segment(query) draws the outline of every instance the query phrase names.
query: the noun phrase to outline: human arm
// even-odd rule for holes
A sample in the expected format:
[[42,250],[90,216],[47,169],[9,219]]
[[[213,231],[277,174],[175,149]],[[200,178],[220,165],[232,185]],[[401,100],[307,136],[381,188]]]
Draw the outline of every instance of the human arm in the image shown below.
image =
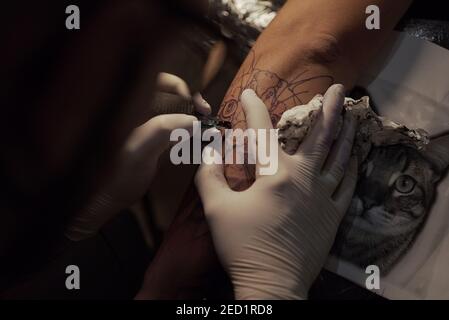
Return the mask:
[[[101,227],[122,210],[132,205],[142,198],[148,189],[154,175],[160,155],[169,147],[170,135],[173,130],[183,128],[191,132],[193,121],[197,120],[194,116],[183,114],[166,114],[153,117],[132,131],[121,151],[117,163],[98,192],[92,196],[88,203],[78,212],[71,219],[66,230],[66,236],[71,240],[78,241],[95,235]],[[192,99],[197,112],[207,115],[211,112],[210,105],[197,93],[192,97],[187,85],[182,79],[174,75],[166,73],[160,73],[157,78],[156,87],[161,92],[169,92],[188,99]]]
[[[411,1],[389,1],[385,0],[367,1],[351,0],[343,1],[321,0],[306,0],[302,1],[288,1],[279,13],[276,18],[261,35],[241,67],[224,98],[219,113],[221,118],[232,122],[234,128],[246,128],[246,120],[240,100],[241,93],[248,88],[254,89],[269,111],[272,123],[276,124],[284,110],[291,108],[299,104],[308,102],[315,94],[324,93],[330,85],[336,82],[343,83],[347,89],[351,88],[360,72],[382,47],[382,42],[389,34]],[[200,260],[191,259],[187,256],[182,256],[178,261],[169,253],[177,249],[176,241],[170,241],[182,232],[182,224],[187,228],[198,228],[205,223],[201,219],[203,209],[194,191],[188,193],[181,209],[172,226],[166,234],[167,246],[163,246],[157,253],[158,259],[155,263],[160,265],[176,263],[184,267],[183,275],[189,278],[198,285],[210,285],[210,279],[200,279],[213,264],[211,260],[215,259],[215,253],[211,252]],[[246,190],[254,180],[254,167],[250,165],[224,165],[225,178],[233,190]],[[372,3],[378,5],[381,10],[381,29],[370,31],[365,28],[365,8]],[[192,252],[203,247],[192,237],[182,238],[190,243]],[[148,271],[158,273],[152,277],[162,279],[170,276],[163,272],[164,268],[154,268]],[[175,295],[178,288],[171,282],[165,289]],[[211,242],[206,232],[202,234],[204,243]],[[144,291],[151,286],[151,282],[147,282],[142,289]]]
[[[223,100],[219,113],[220,118],[231,122],[234,128],[245,128],[245,118],[239,98],[244,89],[251,88],[263,100],[269,111],[274,126],[284,111],[297,105],[306,103],[316,94],[325,92],[332,83],[342,83],[348,89],[352,88],[360,73],[382,47],[384,41],[411,1],[363,1],[355,0],[337,1],[319,0],[317,1],[288,1],[265,31],[261,34],[230,86]],[[250,165],[225,165],[225,174],[232,188],[243,191],[250,186],[254,178],[253,169]],[[365,26],[365,8],[372,4],[378,5],[381,13],[381,30],[368,30]]]

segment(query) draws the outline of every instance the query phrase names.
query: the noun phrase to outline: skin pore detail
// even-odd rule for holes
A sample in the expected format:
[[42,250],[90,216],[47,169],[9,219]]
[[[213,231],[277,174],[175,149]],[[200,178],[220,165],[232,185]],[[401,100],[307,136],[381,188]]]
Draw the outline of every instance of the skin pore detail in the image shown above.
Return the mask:
[[[234,79],[220,107],[218,115],[220,119],[231,122],[233,129],[246,129],[246,121],[240,100],[240,96],[245,89],[253,89],[265,104],[269,112],[273,126],[275,126],[284,112],[292,107],[306,103],[317,93],[316,86],[324,90],[335,82],[333,75],[315,71],[312,67],[306,66],[297,69],[293,74],[286,77],[282,77],[277,73],[267,68],[260,66],[260,59],[255,49],[252,49],[248,55],[245,62]],[[227,164],[225,167],[225,175],[231,188],[238,191],[245,190],[251,185],[255,178],[254,165],[246,164]]]

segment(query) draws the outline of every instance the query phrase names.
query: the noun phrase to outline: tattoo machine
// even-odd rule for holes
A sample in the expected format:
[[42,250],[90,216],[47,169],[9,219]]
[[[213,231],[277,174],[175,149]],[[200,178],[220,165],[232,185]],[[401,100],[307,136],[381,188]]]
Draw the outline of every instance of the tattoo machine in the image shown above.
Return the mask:
[[182,113],[196,116],[201,123],[203,128],[209,128],[214,127],[220,129],[231,129],[231,122],[221,120],[217,117],[203,115],[196,112],[193,100],[182,97],[175,94],[163,92],[156,92],[155,96],[152,103],[152,108],[154,112],[154,115],[176,113]]

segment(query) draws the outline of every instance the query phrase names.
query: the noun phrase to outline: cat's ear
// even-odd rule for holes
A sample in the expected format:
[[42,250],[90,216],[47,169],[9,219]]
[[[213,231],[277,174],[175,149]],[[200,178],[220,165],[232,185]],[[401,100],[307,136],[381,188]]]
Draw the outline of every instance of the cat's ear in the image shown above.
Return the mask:
[[437,174],[442,174],[446,170],[449,165],[449,133],[439,137],[431,140],[423,152],[424,157],[428,159],[432,164],[437,171]]

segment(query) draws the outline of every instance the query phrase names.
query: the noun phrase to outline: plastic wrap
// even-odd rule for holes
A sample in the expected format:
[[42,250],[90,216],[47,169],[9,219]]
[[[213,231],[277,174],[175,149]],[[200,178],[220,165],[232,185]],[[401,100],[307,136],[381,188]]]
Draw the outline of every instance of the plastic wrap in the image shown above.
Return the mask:
[[274,18],[277,12],[286,0],[211,0],[210,15],[210,19],[219,25],[223,35],[236,41],[243,49],[245,53],[248,52],[258,36],[268,25]]

